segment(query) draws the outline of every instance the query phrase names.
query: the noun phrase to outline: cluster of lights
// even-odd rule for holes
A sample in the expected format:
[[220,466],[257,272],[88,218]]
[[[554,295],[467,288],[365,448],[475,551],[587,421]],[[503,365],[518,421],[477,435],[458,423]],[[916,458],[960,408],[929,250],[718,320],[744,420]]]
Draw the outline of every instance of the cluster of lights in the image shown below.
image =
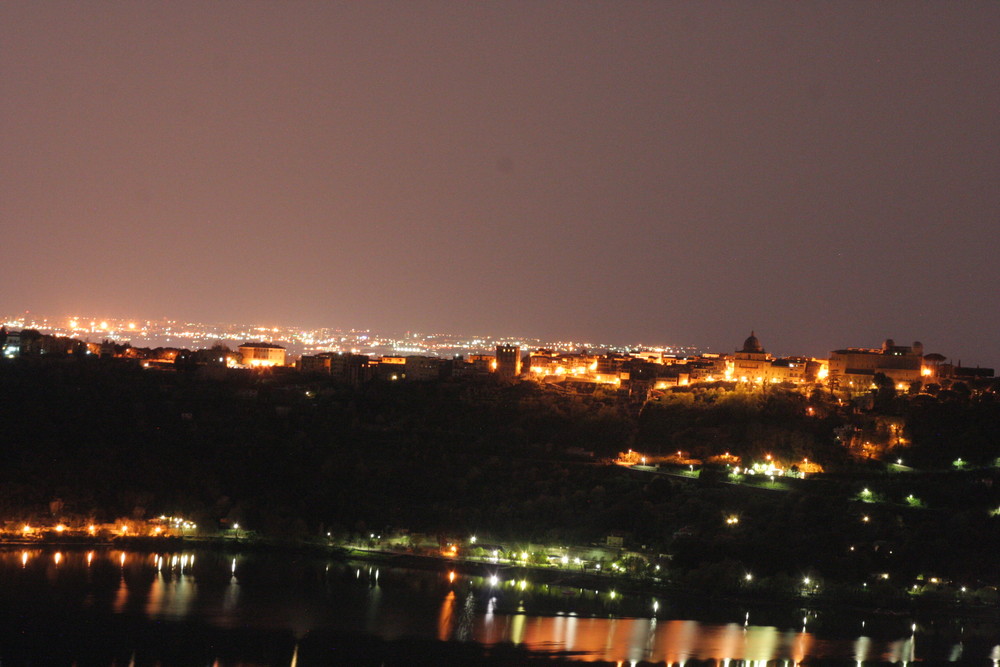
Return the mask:
[[[100,530],[123,536],[134,534],[143,534],[146,528],[140,528],[138,524],[133,524],[129,521],[118,524],[99,526],[95,524],[89,524],[84,527],[71,527],[62,522],[52,526],[41,526],[24,523],[19,527],[18,532],[25,537],[39,537],[47,533],[54,533],[60,535],[84,532],[91,536],[96,536]],[[197,524],[181,517],[173,517],[161,516],[152,521],[153,525],[148,530],[148,534],[155,537],[167,535],[171,531],[197,530]],[[239,530],[239,524],[234,524],[232,529]]]
[[[182,530],[192,530],[197,529],[197,524],[181,517],[177,517],[161,515],[159,518],[160,521],[168,523],[172,528]],[[233,527],[238,529],[238,523]]]
[[552,359],[544,365],[532,365],[529,370],[531,375],[537,378],[552,377],[572,377],[589,380],[599,384],[621,385],[621,378],[616,374],[605,374],[597,373],[598,362],[590,357],[574,355],[560,360]]
[[[523,551],[509,554],[509,557],[505,556],[500,549],[494,549],[489,553],[488,560],[493,563],[498,563],[501,561],[511,562],[516,561],[526,564],[532,556],[527,551]],[[571,558],[566,554],[559,556],[550,556],[550,559],[554,559],[562,566],[568,565],[572,562],[575,566],[583,564],[583,560],[579,557]],[[444,555],[449,555],[449,551],[454,548],[450,546],[449,550],[446,550]]]
[[563,341],[545,342],[539,339],[413,333],[403,337],[374,334],[369,330],[327,328],[313,329],[235,324],[211,324],[170,320],[147,321],[132,321],[113,318],[92,318],[74,317],[56,320],[15,318],[6,318],[6,326],[36,329],[60,335],[101,333],[111,339],[141,341],[158,345],[175,340],[185,345],[223,341],[237,343],[262,337],[299,348],[308,353],[349,350],[353,353],[405,352],[446,357],[458,353],[486,353],[498,344],[514,344],[523,347],[554,349],[569,353],[581,349],[605,349],[623,353],[642,351],[692,353],[697,349],[692,347],[671,348],[667,347],[626,346],[596,342]]
[[[52,532],[62,535],[68,531],[72,532],[79,529],[73,529],[62,522],[54,526],[34,526],[28,523],[21,525],[19,532],[25,536],[40,536],[45,533]],[[86,527],[86,531],[91,535],[95,535],[97,531],[97,526],[91,524]]]

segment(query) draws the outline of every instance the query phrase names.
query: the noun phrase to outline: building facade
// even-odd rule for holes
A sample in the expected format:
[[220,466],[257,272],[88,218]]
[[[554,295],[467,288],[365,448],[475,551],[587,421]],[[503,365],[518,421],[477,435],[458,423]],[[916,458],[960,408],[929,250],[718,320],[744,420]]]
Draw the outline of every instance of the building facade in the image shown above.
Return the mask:
[[896,345],[892,339],[886,339],[880,349],[860,348],[849,348],[832,351],[829,363],[829,380],[832,385],[842,390],[868,390],[872,384],[876,374],[884,374],[901,388],[921,379],[924,373],[923,346],[919,341],[909,346]]
[[496,345],[496,374],[500,377],[507,379],[514,379],[520,376],[521,372],[521,366],[520,347],[516,345]]
[[253,368],[261,368],[279,366],[285,366],[286,352],[284,347],[270,343],[258,342],[241,344],[239,350],[242,360],[243,365]]

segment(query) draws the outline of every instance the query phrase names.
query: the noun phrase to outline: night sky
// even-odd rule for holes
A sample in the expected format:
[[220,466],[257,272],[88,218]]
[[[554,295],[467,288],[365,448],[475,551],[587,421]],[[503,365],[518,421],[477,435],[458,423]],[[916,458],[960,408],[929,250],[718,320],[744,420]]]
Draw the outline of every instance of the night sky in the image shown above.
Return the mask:
[[769,352],[824,355],[834,348],[914,341],[967,364],[1000,365],[1000,3],[992,2],[311,2],[10,2],[0,3],[0,312],[251,322],[694,345],[731,352],[754,328]]

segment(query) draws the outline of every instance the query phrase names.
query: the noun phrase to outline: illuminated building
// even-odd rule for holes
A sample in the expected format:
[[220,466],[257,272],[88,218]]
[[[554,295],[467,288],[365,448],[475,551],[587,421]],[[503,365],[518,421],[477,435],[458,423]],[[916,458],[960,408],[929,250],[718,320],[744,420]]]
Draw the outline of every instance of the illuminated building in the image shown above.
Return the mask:
[[804,358],[792,358],[780,358],[773,361],[769,370],[768,381],[772,382],[800,384],[808,381],[815,381],[818,368],[818,364],[813,368],[812,379],[810,380],[809,361]]
[[805,371],[805,382],[825,382],[828,377],[829,371],[829,361],[825,359],[817,359],[805,357],[788,357],[790,361],[802,364]]
[[377,359],[371,359],[371,363],[374,377],[381,380],[392,381],[400,381],[405,379],[406,365],[406,358],[401,356],[384,356]]
[[[571,376],[580,378],[589,377],[598,371],[599,357],[593,355],[555,352],[548,349],[538,349],[530,355],[530,370],[532,374],[539,377],[554,376],[558,377]],[[617,372],[614,366],[614,361],[609,357],[604,363],[601,373],[617,377]]]
[[770,370],[773,358],[770,354],[766,353],[759,340],[752,331],[750,336],[745,340],[742,349],[735,352],[733,359],[733,366],[732,375],[734,380],[742,382],[764,382],[770,379]]
[[246,366],[254,368],[281,366],[285,365],[285,358],[286,352],[284,347],[269,343],[260,342],[256,343],[245,343],[239,346],[239,351],[242,357],[242,363]]
[[819,380],[823,366],[823,362],[802,357],[775,358],[764,350],[756,335],[752,331],[750,336],[745,341],[742,349],[735,352],[732,361],[731,379],[736,381],[757,384],[775,384],[779,383],[802,384]]
[[908,386],[910,382],[921,380],[925,371],[923,361],[923,345],[918,341],[909,346],[896,345],[892,339],[886,339],[880,349],[858,348],[850,348],[832,351],[829,363],[829,380],[833,385],[845,390],[852,388],[861,391],[868,391],[876,374],[882,373],[901,388]]
[[468,372],[474,375],[482,375],[491,373],[496,367],[496,360],[495,356],[487,354],[471,354],[466,361],[466,366],[468,366]]
[[498,376],[507,379],[513,379],[519,377],[521,373],[521,368],[520,347],[516,345],[503,344],[496,346],[496,367],[495,371]]
[[531,353],[529,360],[529,366],[531,374],[539,376],[554,375],[559,364],[559,355],[550,349],[540,349]]
[[[707,353],[693,359],[687,360],[677,372],[686,372],[690,382],[705,382],[732,381],[732,360],[731,356],[714,353]],[[673,360],[673,364],[677,364],[677,360]]]

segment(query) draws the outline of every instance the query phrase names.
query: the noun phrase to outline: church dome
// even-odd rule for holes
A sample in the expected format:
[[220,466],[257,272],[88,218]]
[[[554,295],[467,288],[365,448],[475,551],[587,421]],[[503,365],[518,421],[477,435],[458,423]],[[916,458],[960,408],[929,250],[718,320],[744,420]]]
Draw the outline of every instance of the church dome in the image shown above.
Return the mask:
[[742,352],[760,353],[765,352],[754,332],[752,331],[750,336],[744,341]]

